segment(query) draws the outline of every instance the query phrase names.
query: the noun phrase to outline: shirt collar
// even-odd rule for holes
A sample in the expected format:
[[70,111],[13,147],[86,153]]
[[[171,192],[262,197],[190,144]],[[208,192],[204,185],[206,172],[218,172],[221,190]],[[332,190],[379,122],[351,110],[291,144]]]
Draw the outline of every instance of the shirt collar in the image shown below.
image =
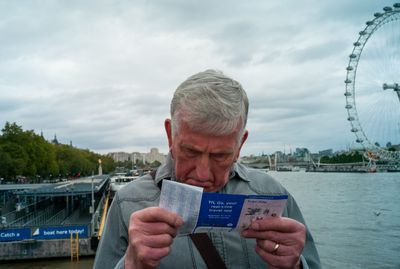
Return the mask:
[[232,175],[234,176],[230,176],[230,179],[236,176],[237,177],[247,182],[251,181],[250,180],[248,176],[248,168],[242,164],[235,162],[232,167],[231,170],[231,175],[234,174]]

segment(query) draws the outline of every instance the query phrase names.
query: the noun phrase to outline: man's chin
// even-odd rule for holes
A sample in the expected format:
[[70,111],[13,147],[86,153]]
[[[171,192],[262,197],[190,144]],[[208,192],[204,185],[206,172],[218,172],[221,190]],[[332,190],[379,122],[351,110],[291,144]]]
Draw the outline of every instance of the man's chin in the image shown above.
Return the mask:
[[205,192],[209,192],[209,193],[213,192],[217,192],[220,188],[219,188],[215,186],[211,186],[211,187],[204,188],[203,191]]

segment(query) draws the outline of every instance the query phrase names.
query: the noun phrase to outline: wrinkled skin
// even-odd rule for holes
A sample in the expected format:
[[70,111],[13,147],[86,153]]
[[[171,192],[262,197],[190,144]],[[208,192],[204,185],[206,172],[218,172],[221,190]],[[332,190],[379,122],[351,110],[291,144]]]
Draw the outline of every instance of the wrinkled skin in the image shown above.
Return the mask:
[[[258,254],[269,266],[268,268],[283,268],[287,269],[296,268],[300,268],[300,256],[305,244],[306,236],[306,229],[304,225],[290,218],[278,217],[269,218],[260,220],[254,220],[248,230],[243,230],[242,235],[248,238],[255,238],[257,243],[255,250]],[[279,244],[279,248],[274,252],[274,248],[277,243]]]
[[125,261],[125,268],[129,269],[130,268],[141,269],[154,268],[158,265],[162,258],[168,255],[170,251],[170,246],[177,233],[177,229],[183,224],[183,220],[176,214],[157,207],[151,207],[133,213],[130,217],[129,232],[129,244],[126,252]]
[[203,134],[191,131],[185,122],[181,122],[180,129],[175,131],[173,138],[170,120],[165,120],[165,127],[168,138],[169,147],[174,160],[175,168],[175,175],[177,180],[184,183],[196,186],[203,187],[205,192],[215,192],[223,188],[228,181],[230,169],[239,156],[241,148],[248,136],[247,130],[239,141],[238,139],[239,129],[229,135],[218,136]]
[[[175,130],[172,136],[171,120],[166,119],[165,126],[170,151],[174,160],[176,180],[180,182],[201,187],[207,192],[216,192],[225,186],[229,179],[230,168],[239,157],[241,148],[248,136],[247,130],[239,140],[239,129],[229,135],[219,136],[198,133],[190,130],[186,123],[181,122],[179,130]],[[170,253],[170,248],[177,233],[177,229],[183,224],[181,217],[176,214],[157,207],[150,207],[135,212],[130,216],[129,231],[129,243],[125,257],[125,269],[156,268],[162,259]],[[284,218],[273,218],[273,220],[256,220],[249,229],[243,232],[243,236],[256,239],[257,243],[256,251],[265,262],[274,268],[296,268],[299,264],[299,258],[305,242],[305,229],[303,225],[295,220]],[[274,255],[270,253],[275,246],[275,242],[281,245]]]

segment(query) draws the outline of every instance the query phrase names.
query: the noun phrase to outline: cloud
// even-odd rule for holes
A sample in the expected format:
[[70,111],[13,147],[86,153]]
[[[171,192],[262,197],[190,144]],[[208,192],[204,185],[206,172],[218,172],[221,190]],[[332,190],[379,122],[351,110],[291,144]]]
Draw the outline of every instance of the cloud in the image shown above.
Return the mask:
[[247,91],[251,104],[249,119],[250,137],[242,152],[256,154],[281,150],[283,145],[307,147],[314,150],[330,148],[341,149],[352,143],[355,139],[346,120],[344,89],[345,69],[352,46],[365,22],[385,5],[392,5],[391,1],[378,1],[351,2],[342,0],[327,2],[312,0],[271,2],[267,1],[236,2],[228,1],[114,1],[103,0],[94,2],[31,1],[21,5],[11,1],[0,3],[0,125],[13,120],[26,129],[42,130],[49,140],[56,134],[60,141],[103,153],[111,151],[145,151],[154,146],[164,152],[168,150],[162,123],[169,115],[169,101],[176,87],[191,74],[210,68],[215,68],[240,81]]

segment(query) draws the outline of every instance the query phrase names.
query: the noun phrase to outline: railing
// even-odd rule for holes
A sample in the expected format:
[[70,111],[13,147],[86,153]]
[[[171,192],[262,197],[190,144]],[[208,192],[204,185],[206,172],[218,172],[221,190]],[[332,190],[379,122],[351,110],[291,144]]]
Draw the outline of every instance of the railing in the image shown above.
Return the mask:
[[19,218],[18,218],[11,222],[5,224],[4,227],[23,227],[26,222],[31,220],[35,218],[35,214],[34,213],[30,213],[27,215],[25,215]]
[[[1,222],[2,221],[0,226],[7,227],[8,225],[7,221],[8,223],[10,220],[14,221],[16,217],[16,212],[15,210],[10,212],[9,212],[1,216],[2,218]],[[4,220],[4,224],[3,222]]]
[[92,236],[97,235],[101,225],[101,216],[102,216],[101,212],[103,212],[105,205],[106,207],[106,201],[108,205],[108,194],[106,197],[104,194],[98,204],[98,206],[92,217],[92,221],[91,223],[92,227],[91,234],[92,232]]
[[63,209],[57,213],[50,218],[45,224],[48,225],[58,225],[65,219],[66,209]]
[[110,193],[108,193],[103,206],[103,212],[101,218],[100,227],[98,233],[98,238],[100,241],[104,227],[107,214],[108,210],[109,200]]
[[[64,220],[65,216],[66,209],[59,210],[58,212],[54,206],[51,206],[41,211],[32,212],[18,218],[10,222],[8,222],[2,225],[5,228],[14,227],[27,227],[31,226],[54,225],[58,225]],[[13,213],[14,217],[16,212],[11,212],[6,215]]]

